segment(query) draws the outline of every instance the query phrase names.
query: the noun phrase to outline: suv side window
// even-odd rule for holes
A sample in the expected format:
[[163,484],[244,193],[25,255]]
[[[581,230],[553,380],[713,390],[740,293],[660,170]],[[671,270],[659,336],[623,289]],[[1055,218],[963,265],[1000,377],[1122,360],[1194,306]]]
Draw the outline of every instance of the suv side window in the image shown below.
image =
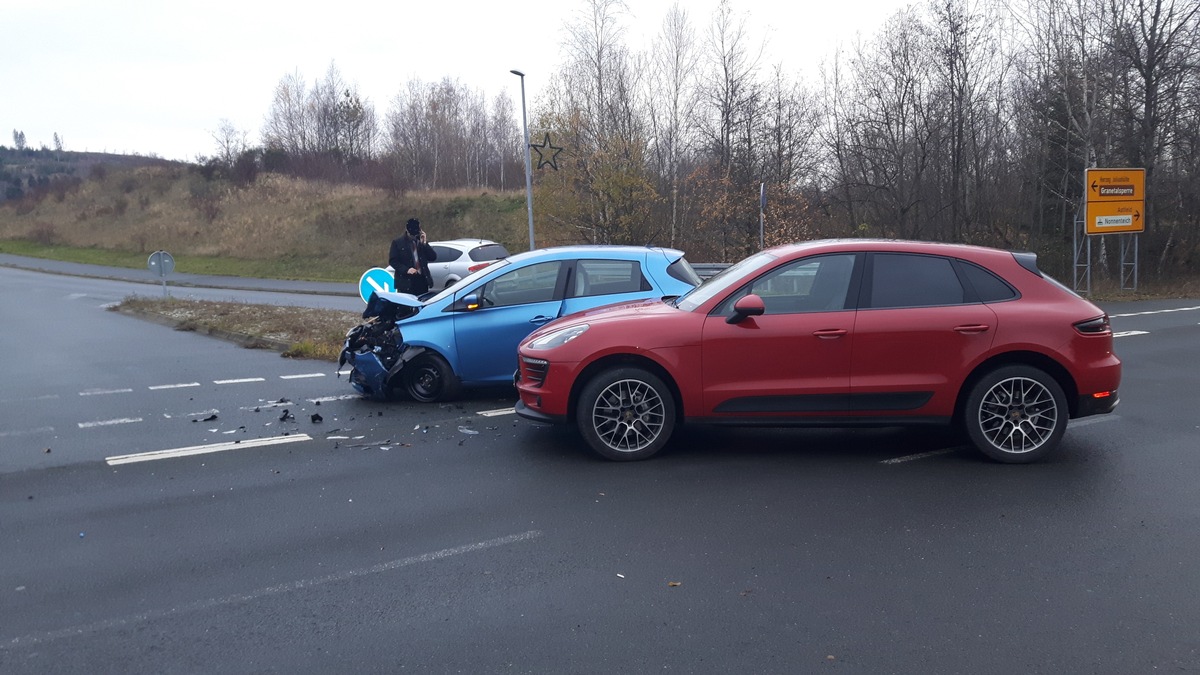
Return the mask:
[[766,315],[835,311],[844,309],[852,279],[856,254],[848,253],[806,258],[781,267],[765,274],[733,294],[717,309],[717,313],[726,316],[732,314],[732,307],[736,300],[749,294],[756,294],[762,298]]
[[937,306],[963,304],[967,298],[950,259],[936,256],[890,253],[875,253],[872,258],[869,308],[887,308]]
[[652,288],[641,272],[640,264],[636,261],[622,260],[579,260],[576,264],[574,278],[571,284],[571,297],[580,297],[641,292]]
[[966,278],[967,282],[974,290],[979,300],[984,303],[1005,301],[1016,297],[1017,293],[1004,281],[991,272],[969,262],[958,260],[958,268]]

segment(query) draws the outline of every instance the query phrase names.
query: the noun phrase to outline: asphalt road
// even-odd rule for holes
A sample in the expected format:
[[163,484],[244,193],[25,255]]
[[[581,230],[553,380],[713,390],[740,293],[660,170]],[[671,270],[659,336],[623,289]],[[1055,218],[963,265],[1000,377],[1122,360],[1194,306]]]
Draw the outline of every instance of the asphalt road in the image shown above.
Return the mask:
[[[512,416],[510,391],[478,392],[453,405],[373,404],[353,397],[330,363],[288,360],[102,310],[135,289],[126,282],[0,270],[0,672],[615,672],[1122,673],[1200,671],[1200,427],[1194,393],[1200,374],[1200,300],[1108,304],[1126,371],[1117,413],[1072,424],[1058,452],[1042,465],[1008,466],[988,462],[949,435],[897,430],[838,431],[687,428],[660,458],[618,465],[593,458],[570,431],[534,426]],[[223,451],[122,464],[121,455],[219,445]],[[249,301],[362,302],[337,296],[268,296],[245,290]]]

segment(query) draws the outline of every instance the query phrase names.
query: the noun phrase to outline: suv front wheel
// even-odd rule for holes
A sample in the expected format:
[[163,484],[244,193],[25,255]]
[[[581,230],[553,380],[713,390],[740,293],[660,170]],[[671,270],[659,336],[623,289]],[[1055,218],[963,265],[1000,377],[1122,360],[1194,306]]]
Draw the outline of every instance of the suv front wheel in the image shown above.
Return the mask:
[[630,461],[646,459],[658,453],[670,438],[676,423],[676,405],[670,389],[659,377],[643,369],[634,367],[620,367],[603,371],[591,379],[582,390],[576,410],[576,421],[581,434],[595,452],[608,459],[618,461]]

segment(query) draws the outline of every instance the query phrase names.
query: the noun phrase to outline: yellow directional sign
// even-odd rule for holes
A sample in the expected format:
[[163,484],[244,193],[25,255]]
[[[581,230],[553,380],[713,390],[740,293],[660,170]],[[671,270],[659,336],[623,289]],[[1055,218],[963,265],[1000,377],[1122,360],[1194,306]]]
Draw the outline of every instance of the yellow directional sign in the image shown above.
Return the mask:
[[1085,224],[1087,234],[1106,234],[1144,231],[1145,197],[1145,169],[1139,168],[1110,169],[1106,168],[1085,169]]

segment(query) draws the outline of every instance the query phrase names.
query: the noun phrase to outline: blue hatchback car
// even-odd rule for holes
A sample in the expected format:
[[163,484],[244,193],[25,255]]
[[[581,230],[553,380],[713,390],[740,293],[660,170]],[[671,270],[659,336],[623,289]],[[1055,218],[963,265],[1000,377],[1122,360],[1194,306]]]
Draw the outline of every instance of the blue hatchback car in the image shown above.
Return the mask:
[[383,294],[381,315],[349,331],[341,360],[352,365],[349,382],[360,394],[383,399],[403,391],[417,401],[428,402],[452,399],[465,386],[510,383],[517,366],[517,344],[539,326],[561,316],[611,303],[684,294],[702,281],[679,250],[654,247],[612,246],[572,246],[543,249],[513,255],[498,261],[423,301],[406,294]]

